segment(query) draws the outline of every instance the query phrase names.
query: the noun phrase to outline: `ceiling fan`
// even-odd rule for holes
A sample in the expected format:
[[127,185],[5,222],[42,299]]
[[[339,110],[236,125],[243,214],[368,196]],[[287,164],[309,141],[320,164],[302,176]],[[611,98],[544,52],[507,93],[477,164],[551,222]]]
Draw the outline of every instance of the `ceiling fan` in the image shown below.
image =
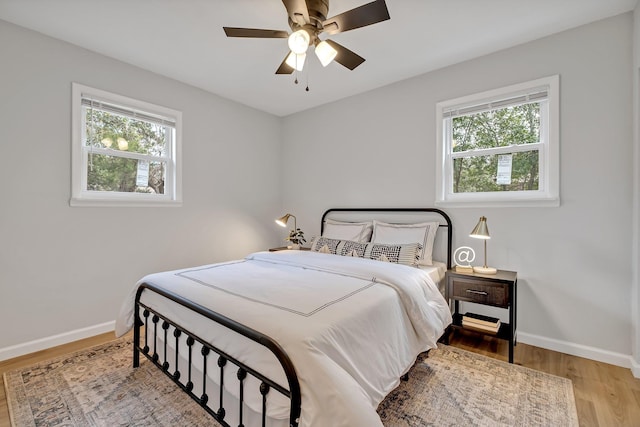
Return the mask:
[[248,28],[222,27],[228,37],[262,38],[288,38],[288,44],[290,51],[277,69],[276,74],[290,74],[295,70],[302,71],[308,48],[313,44],[316,55],[324,67],[334,60],[352,71],[366,60],[347,48],[329,39],[321,40],[319,36],[323,33],[332,35],[370,25],[390,19],[385,0],[376,0],[327,19],[329,7],[329,0],[282,0],[288,14],[288,22],[292,31],[291,35],[286,31]]

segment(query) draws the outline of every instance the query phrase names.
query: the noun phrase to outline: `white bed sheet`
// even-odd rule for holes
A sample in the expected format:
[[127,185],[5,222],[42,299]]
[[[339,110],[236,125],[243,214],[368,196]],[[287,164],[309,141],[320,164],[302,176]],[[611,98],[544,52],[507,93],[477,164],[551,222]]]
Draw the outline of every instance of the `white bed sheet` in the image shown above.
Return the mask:
[[418,268],[426,272],[440,290],[444,297],[444,279],[447,268],[446,263],[434,260],[432,266],[419,266]]
[[[398,383],[400,377],[410,369],[419,353],[435,347],[437,340],[451,321],[450,309],[427,270],[370,260],[303,251],[282,251],[273,253],[261,252],[253,254],[242,260],[146,276],[142,280],[179,293],[189,299],[272,337],[282,346],[294,363],[300,382],[302,398],[302,412],[299,426],[382,426],[375,408]],[[233,355],[287,387],[283,372],[270,352],[256,344],[224,332],[209,321],[155,294],[143,292],[142,299],[146,304]],[[133,326],[134,289],[125,302],[116,323],[116,333],[121,336]],[[270,396],[268,416],[275,418],[288,418],[288,401]],[[249,399],[246,403],[258,412],[260,401]]]

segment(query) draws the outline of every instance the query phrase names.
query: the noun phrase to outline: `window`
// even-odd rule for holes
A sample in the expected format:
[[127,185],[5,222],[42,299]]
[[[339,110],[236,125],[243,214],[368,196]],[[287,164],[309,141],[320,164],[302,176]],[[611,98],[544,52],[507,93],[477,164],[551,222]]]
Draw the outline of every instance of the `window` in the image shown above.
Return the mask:
[[436,204],[455,206],[559,206],[559,76],[553,76],[533,81],[439,103],[436,108],[437,116],[438,150]]
[[181,112],[73,83],[72,90],[72,197],[70,202],[71,206],[139,206],[180,205],[180,148]]

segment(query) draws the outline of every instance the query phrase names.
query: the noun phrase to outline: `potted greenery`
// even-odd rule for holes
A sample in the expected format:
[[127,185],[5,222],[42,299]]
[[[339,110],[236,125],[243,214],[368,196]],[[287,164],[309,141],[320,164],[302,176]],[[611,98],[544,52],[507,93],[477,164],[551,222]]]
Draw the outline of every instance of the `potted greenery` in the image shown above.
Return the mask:
[[304,232],[299,228],[298,228],[290,230],[288,237],[284,240],[291,242],[291,249],[300,249],[300,246],[306,242],[306,240],[304,236]]

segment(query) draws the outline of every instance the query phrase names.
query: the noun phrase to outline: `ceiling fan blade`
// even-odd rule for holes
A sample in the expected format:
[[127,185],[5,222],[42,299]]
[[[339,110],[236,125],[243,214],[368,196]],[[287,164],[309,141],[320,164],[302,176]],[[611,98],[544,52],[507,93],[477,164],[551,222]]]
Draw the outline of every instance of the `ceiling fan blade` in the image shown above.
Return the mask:
[[289,35],[287,31],[276,30],[260,29],[245,28],[227,27],[223,27],[225,34],[229,37],[236,37],[259,38],[287,38]]
[[323,21],[324,32],[331,34],[335,34],[363,27],[390,19],[390,16],[386,4],[384,0],[377,0],[372,2],[350,10]]
[[288,52],[283,61],[280,65],[275,74],[289,74],[293,73],[294,69],[294,68],[285,63],[288,57],[290,52]]
[[301,26],[305,25],[310,23],[308,8],[305,0],[282,0],[285,7],[291,20]]
[[341,45],[331,40],[326,40],[326,42],[338,52],[334,60],[349,69],[353,70],[365,61],[365,59],[352,51]]

